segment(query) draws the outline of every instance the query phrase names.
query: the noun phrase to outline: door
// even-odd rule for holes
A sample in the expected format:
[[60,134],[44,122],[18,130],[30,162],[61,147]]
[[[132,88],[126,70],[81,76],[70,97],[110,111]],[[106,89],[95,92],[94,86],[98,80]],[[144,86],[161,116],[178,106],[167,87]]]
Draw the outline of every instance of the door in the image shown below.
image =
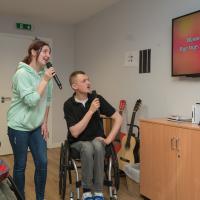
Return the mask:
[[200,132],[199,130],[189,129],[182,129],[180,133],[178,149],[180,153],[177,158],[179,163],[178,164],[178,196],[177,200],[188,200],[190,199],[195,200],[199,200],[200,198],[200,167],[199,151],[200,143]]
[[[189,186],[183,187],[182,190],[183,192],[186,188],[186,187],[190,189],[187,194],[188,194],[189,198],[195,200],[199,200],[200,198],[200,169],[199,149],[200,145],[200,131],[198,130],[193,130],[191,133],[191,137],[190,144],[191,154],[189,155],[190,159],[191,162],[189,166],[187,164],[186,172],[187,176],[188,176],[185,181],[188,181]],[[188,164],[188,160],[187,158],[189,157],[186,157],[187,160],[184,160],[185,164],[187,162]],[[191,173],[188,173],[189,172]]]
[[[12,95],[11,82],[13,74],[14,74],[18,64],[27,54],[27,51],[28,47],[33,40],[33,37],[27,36],[4,34],[0,33],[0,70],[1,68],[0,77],[0,101],[1,99],[0,106],[0,140],[1,144],[0,151],[0,155],[12,154],[12,151],[7,134],[7,117],[6,117]],[[50,140],[52,131],[50,126]],[[49,123],[50,125],[51,127],[51,123]]]
[[160,200],[176,200],[177,198],[177,154],[176,149],[177,143],[176,143],[178,136],[177,130],[176,127],[172,127],[167,125],[156,125],[155,123],[155,128],[153,134],[153,154],[154,156],[152,161],[154,166],[152,169],[153,169],[153,182],[155,185],[155,187],[153,191],[153,197],[155,197],[151,199]]
[[14,74],[19,61],[21,61],[26,54],[26,51],[33,38],[29,37],[16,36],[12,35],[4,34],[0,34],[0,67],[1,71],[0,76],[0,95],[1,99],[0,108],[1,112],[0,119],[0,140],[1,142],[0,155],[3,155],[12,153],[11,147],[8,139],[7,132],[7,123],[6,116],[8,108],[10,104],[10,101],[12,96],[11,81],[13,74]]

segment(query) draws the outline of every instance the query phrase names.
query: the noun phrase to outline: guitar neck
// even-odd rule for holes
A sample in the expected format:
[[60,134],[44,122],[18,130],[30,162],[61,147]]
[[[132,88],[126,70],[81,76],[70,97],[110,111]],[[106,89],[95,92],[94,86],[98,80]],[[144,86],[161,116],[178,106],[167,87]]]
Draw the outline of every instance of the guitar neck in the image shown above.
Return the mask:
[[131,121],[128,133],[127,139],[125,144],[125,148],[129,149],[130,147],[130,142],[133,131],[133,128],[135,117],[136,112],[134,111],[132,115]]

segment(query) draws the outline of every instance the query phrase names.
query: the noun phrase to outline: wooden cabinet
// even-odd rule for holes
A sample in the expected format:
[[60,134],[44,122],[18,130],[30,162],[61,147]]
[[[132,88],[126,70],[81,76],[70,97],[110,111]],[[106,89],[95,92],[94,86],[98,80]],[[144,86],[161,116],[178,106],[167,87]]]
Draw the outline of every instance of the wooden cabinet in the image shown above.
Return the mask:
[[141,163],[140,193],[145,196],[153,200],[200,200],[200,155],[199,157],[200,149],[200,127],[191,123],[175,122],[171,122],[164,119],[156,119],[152,120],[140,120],[141,141],[141,145],[140,149]]

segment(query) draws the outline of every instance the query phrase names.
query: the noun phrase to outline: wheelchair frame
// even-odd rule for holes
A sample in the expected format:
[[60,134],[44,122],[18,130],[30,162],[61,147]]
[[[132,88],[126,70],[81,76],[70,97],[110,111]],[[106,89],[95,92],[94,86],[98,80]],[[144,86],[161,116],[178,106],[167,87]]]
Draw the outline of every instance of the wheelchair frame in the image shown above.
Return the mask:
[[[67,176],[68,174],[69,186],[69,192],[70,200],[74,200],[74,193],[72,190],[72,173],[71,175],[72,170],[75,170],[76,178],[76,200],[80,200],[80,193],[81,181],[79,178],[78,168],[81,166],[77,166],[77,161],[80,161],[80,156],[78,152],[72,150],[74,149],[69,147],[70,146],[67,140],[65,140],[65,142],[61,144],[60,155],[59,177],[59,193],[62,200],[65,200],[67,181]],[[104,179],[104,185],[108,186],[109,190],[109,192],[110,200],[116,200],[118,199],[117,194],[118,188],[119,190],[120,180],[120,175],[119,170],[118,161],[116,153],[112,144],[106,146],[106,153],[104,163],[105,178]]]
[[[0,160],[0,166],[2,167],[1,169],[3,173],[2,173],[0,178],[0,182],[4,180],[6,180],[7,183],[9,187],[14,194],[16,196],[17,200],[23,200],[23,198],[18,189],[13,179],[9,173],[9,168],[7,164],[2,160]],[[1,143],[0,141],[0,145],[1,147]]]
[[7,182],[10,188],[14,193],[17,198],[17,200],[23,200],[23,198],[18,189],[14,182],[12,177],[10,175],[6,178],[8,178],[8,181]]

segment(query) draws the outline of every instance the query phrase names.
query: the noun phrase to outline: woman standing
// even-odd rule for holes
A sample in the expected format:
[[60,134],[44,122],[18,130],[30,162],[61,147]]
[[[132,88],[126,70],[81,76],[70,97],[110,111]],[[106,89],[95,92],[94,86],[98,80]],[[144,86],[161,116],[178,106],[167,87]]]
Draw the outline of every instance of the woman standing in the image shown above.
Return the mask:
[[44,67],[49,60],[51,55],[51,48],[45,41],[36,40],[28,47],[28,54],[21,63],[20,62],[12,80],[12,91],[13,95],[10,107],[7,114],[8,130],[8,134],[14,155],[14,161],[13,178],[24,199],[25,199],[25,194],[24,190],[25,186],[25,172],[28,148],[29,148],[33,158],[35,166],[35,172],[34,177],[36,197],[37,200],[44,200],[45,189],[47,173],[47,146],[48,130],[47,126],[49,107],[52,96],[52,78],[55,74],[53,67],[46,69]]

